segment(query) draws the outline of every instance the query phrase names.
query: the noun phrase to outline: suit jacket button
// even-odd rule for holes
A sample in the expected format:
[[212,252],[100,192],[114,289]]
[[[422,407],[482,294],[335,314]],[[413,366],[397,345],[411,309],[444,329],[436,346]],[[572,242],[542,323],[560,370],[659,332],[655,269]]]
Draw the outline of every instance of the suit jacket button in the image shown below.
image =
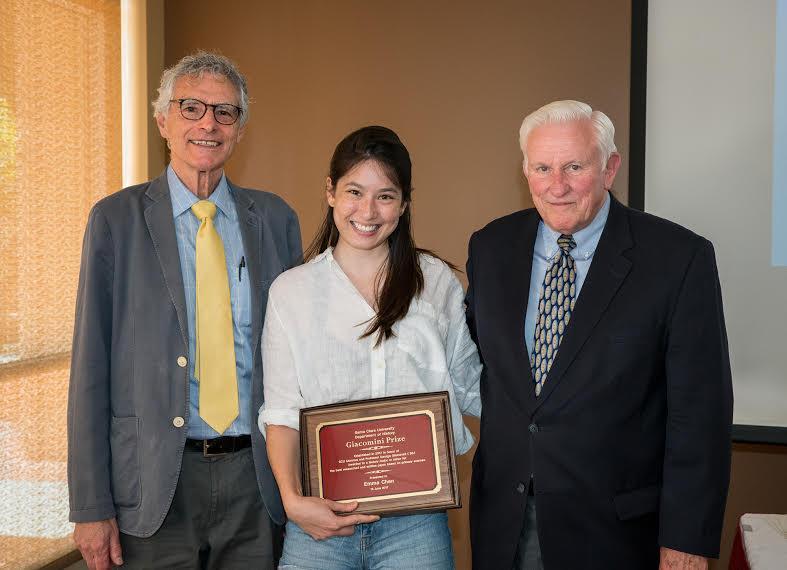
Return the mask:
[[180,428],[184,426],[185,422],[183,418],[183,417],[178,416],[174,418],[173,418],[172,422],[175,427]]
[[538,432],[539,429],[537,425],[533,423],[528,426],[528,429],[530,433],[534,433]]
[[525,492],[526,488],[525,484],[521,482],[517,485],[516,490],[517,492],[521,494],[522,494]]
[[188,363],[187,358],[184,356],[179,356],[177,359],[177,363],[179,367],[184,368]]

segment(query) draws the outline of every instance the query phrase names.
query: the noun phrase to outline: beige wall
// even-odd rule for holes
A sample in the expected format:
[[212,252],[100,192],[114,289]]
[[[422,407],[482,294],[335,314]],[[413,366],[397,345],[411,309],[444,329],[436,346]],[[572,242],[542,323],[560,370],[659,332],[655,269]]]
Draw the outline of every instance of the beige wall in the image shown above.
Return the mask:
[[[311,238],[322,215],[324,181],[333,147],[347,133],[365,124],[381,124],[395,129],[411,151],[414,167],[414,225],[418,245],[431,248],[463,266],[469,234],[494,218],[531,204],[520,169],[517,133],[524,114],[556,98],[577,98],[606,111],[618,126],[618,143],[625,157],[628,148],[629,0],[527,2],[520,0],[481,3],[461,0],[407,0],[383,3],[352,0],[283,2],[225,1],[220,5],[204,0],[170,0],[165,3],[166,64],[197,48],[217,49],[236,60],[247,75],[253,102],[247,133],[227,170],[236,183],[269,189],[284,196],[300,214],[305,239]],[[625,166],[615,187],[625,198],[627,173]],[[218,24],[218,12],[231,14],[226,25]]]
[[[248,77],[253,100],[251,121],[227,171],[235,183],[274,191],[284,197],[300,214],[305,241],[309,240],[323,214],[323,191],[329,156],[340,138],[355,128],[372,123],[387,125],[398,132],[412,153],[414,168],[414,226],[418,242],[462,266],[470,233],[492,219],[531,204],[521,173],[516,135],[523,116],[543,103],[560,98],[577,98],[607,112],[617,127],[617,144],[625,160],[614,190],[625,201],[628,151],[630,0],[579,0],[473,2],[465,0],[404,0],[394,3],[377,3],[352,0],[286,2],[169,0],[165,4],[165,62],[168,66],[195,48],[216,49],[236,60]],[[725,568],[735,520],[742,512],[787,511],[787,501],[779,483],[787,479],[787,455],[782,448],[736,445],[722,562],[715,567]],[[466,508],[450,513],[459,568],[468,568],[469,542]],[[467,506],[471,453],[459,459],[464,501]],[[221,24],[219,14],[230,14],[227,24]]]
[[156,177],[161,173],[167,162],[166,146],[164,141],[161,137],[152,114],[152,108],[150,104],[158,95],[157,91],[164,66],[165,49],[164,8],[164,0],[146,0],[147,51],[147,83],[146,87],[148,95],[147,118],[148,153],[147,157],[148,177],[152,179]]

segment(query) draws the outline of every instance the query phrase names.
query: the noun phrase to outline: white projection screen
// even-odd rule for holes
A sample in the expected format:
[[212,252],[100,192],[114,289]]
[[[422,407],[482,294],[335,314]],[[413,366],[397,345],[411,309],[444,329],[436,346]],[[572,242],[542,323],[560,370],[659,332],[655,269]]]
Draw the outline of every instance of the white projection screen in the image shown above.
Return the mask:
[[732,364],[735,400],[734,417],[734,438],[741,441],[767,441],[787,444],[787,0],[650,0],[647,9],[647,61],[644,151],[644,210],[675,221],[710,239],[715,247],[722,288]]

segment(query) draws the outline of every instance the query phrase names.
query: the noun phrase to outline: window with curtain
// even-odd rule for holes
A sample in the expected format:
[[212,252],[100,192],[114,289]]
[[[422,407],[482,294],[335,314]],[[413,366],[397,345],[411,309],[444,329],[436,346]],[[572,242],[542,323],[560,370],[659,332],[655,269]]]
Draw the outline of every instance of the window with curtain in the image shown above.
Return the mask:
[[97,200],[121,186],[121,156],[120,13],[119,0],[1,0],[0,5],[0,443],[0,568],[36,568],[73,550],[68,519],[66,416],[69,358],[82,238],[88,211]]

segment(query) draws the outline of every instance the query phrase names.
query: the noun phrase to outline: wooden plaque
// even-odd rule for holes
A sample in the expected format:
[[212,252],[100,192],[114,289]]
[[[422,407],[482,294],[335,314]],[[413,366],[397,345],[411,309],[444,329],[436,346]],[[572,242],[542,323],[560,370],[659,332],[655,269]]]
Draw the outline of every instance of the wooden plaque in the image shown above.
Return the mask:
[[431,511],[461,507],[448,393],[436,392],[341,403],[301,409],[300,420],[302,481],[304,495],[320,497],[342,502],[358,501],[359,505],[355,512],[385,515]]

